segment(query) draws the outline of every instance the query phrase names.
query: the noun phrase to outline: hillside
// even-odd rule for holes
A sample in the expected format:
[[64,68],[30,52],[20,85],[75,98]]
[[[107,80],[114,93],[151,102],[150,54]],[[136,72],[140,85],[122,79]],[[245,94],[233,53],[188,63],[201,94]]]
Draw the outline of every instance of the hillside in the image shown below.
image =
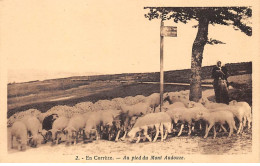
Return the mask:
[[[143,84],[140,82],[159,82],[159,72],[155,72],[153,73],[127,73],[111,75],[85,76],[76,76],[72,77],[29,82],[8,84],[8,117],[17,112],[26,110],[32,108],[38,109],[42,112],[44,112],[56,105],[74,105],[80,102],[86,101],[90,101],[94,102],[101,99],[110,99],[118,97],[141,95],[147,96],[153,93],[159,93],[159,84]],[[243,63],[235,63],[226,65],[229,70],[230,78],[235,82],[244,84],[238,86],[241,90],[244,88],[243,93],[248,99],[249,103],[251,103],[252,85],[251,80],[252,66],[252,62],[247,62]],[[167,71],[165,73],[165,82],[182,83],[189,83],[190,69],[185,70]],[[213,66],[207,66],[202,68],[202,74],[203,82],[207,83],[211,83],[211,71]],[[185,90],[189,89],[189,86],[181,85],[165,85],[165,92],[174,91]],[[242,83],[242,80],[245,80],[246,83]]]

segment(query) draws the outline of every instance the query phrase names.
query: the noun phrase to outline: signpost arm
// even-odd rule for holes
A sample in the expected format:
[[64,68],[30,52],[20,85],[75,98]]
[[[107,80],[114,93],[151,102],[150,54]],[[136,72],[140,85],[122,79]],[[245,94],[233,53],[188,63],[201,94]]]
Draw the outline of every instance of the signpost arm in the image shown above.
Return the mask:
[[162,110],[163,102],[163,98],[164,84],[163,86],[164,81],[164,77],[163,64],[163,49],[164,41],[164,37],[161,33],[162,29],[164,25],[163,19],[161,20],[160,33],[160,113]]

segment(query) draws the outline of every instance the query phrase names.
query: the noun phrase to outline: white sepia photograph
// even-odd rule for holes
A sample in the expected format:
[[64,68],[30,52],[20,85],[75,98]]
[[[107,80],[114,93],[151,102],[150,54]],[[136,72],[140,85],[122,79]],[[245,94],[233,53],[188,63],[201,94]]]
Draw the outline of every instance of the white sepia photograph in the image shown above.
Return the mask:
[[224,1],[211,3],[201,1],[188,3],[179,1],[159,1],[99,0],[95,1],[85,0],[49,0],[43,1],[21,0],[0,0],[0,74],[1,110],[0,163],[174,163],[260,163],[259,126],[259,61],[259,2],[255,1]]

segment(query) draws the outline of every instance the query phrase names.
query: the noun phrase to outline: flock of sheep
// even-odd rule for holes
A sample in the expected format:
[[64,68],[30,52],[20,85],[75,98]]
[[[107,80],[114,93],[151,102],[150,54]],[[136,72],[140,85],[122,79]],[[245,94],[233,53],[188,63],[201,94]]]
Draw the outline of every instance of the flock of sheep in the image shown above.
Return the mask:
[[159,93],[155,93],[147,97],[140,95],[133,97],[131,96],[123,98],[115,98],[111,100],[100,100],[94,103],[90,102],[85,102],[79,103],[74,106],[55,106],[43,114],[38,110],[32,109],[14,114],[8,120],[8,127],[11,127],[11,148],[14,148],[14,137],[18,150],[25,150],[27,145],[35,148],[40,142],[43,144],[51,141],[52,145],[59,144],[64,139],[67,145],[78,143],[80,138],[85,143],[95,140],[104,139],[117,141],[122,140],[134,141],[136,139],[137,144],[141,139],[155,142],[160,135],[161,142],[167,139],[168,134],[174,131],[178,131],[177,137],[181,135],[186,123],[188,127],[188,135],[195,132],[205,132],[204,139],[208,136],[210,130],[213,128],[213,138],[215,138],[217,133],[222,130],[226,133],[229,129],[229,138],[235,129],[238,134],[243,132],[244,128],[250,129],[252,116],[251,108],[248,103],[244,102],[231,101],[229,105],[211,102],[207,98],[203,98],[198,102],[188,101],[189,91],[181,91],[179,92],[170,92],[164,94],[164,104],[160,112],[160,97]]

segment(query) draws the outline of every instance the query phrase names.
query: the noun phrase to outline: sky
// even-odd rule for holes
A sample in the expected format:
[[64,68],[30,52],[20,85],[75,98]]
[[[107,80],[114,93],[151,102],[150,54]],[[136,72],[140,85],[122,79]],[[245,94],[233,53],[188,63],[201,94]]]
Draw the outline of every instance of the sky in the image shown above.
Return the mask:
[[[135,0],[128,1],[126,5],[124,0],[109,1],[101,0],[94,1],[86,0],[71,1],[67,0],[62,1],[60,0],[55,1],[47,0],[42,1],[18,0],[4,1],[2,10],[1,43],[2,59],[6,62],[9,81],[24,81],[68,76],[73,75],[104,74],[126,73],[139,72],[158,72],[160,69],[160,38],[159,34],[160,26],[160,20],[154,20],[150,21],[143,15],[149,11],[143,9],[144,5]],[[232,27],[217,25],[214,26],[210,25],[208,37],[223,41],[225,45],[206,45],[204,51],[203,66],[214,65],[218,59],[226,63],[241,62],[247,62],[252,60],[251,52],[253,39],[247,36],[239,31],[235,31]],[[197,29],[191,27],[197,24],[196,20],[185,24],[179,23],[177,24],[172,21],[166,21],[164,25],[173,26],[177,26],[177,37],[165,37],[164,42],[164,70],[186,69],[190,67],[192,45],[196,35]]]

